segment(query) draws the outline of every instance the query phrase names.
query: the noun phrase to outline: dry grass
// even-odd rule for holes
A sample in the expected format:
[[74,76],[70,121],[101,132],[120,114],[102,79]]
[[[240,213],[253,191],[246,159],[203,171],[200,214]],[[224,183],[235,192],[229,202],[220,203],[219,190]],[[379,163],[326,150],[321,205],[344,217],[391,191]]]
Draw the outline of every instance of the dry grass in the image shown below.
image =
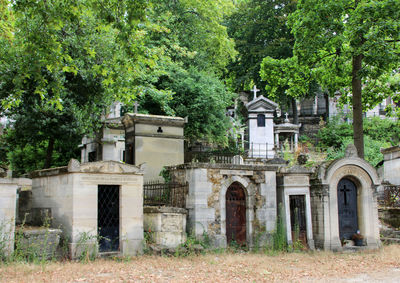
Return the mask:
[[353,277],[361,273],[387,272],[396,268],[400,268],[400,245],[384,246],[381,250],[360,253],[346,254],[326,252],[304,253],[288,253],[269,256],[263,254],[237,253],[210,254],[185,258],[146,256],[137,257],[121,262],[110,260],[98,260],[88,263],[69,262],[59,263],[49,263],[43,266],[39,265],[16,263],[5,265],[0,265],[0,282],[7,282],[240,282],[283,281],[287,282],[322,281],[329,281],[333,282],[337,279]]

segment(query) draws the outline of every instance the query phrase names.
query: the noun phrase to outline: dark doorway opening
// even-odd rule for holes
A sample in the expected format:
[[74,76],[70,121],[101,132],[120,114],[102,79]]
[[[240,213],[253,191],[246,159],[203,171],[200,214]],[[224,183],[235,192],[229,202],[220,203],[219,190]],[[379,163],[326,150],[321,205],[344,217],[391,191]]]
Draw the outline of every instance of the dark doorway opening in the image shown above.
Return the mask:
[[304,247],[308,246],[307,245],[307,229],[306,222],[305,199],[305,195],[290,195],[289,200],[290,198],[290,216],[291,222],[292,240],[295,241],[300,240]]
[[341,240],[346,239],[351,239],[352,235],[355,234],[358,229],[358,224],[357,201],[357,189],[355,184],[349,179],[344,178],[339,181],[338,188],[338,201],[339,231],[339,235]]
[[234,182],[228,189],[226,193],[226,233],[228,245],[234,242],[240,245],[246,245],[246,198],[244,190],[240,183]]
[[99,247],[99,252],[119,251],[119,190],[119,185],[98,185],[98,225]]

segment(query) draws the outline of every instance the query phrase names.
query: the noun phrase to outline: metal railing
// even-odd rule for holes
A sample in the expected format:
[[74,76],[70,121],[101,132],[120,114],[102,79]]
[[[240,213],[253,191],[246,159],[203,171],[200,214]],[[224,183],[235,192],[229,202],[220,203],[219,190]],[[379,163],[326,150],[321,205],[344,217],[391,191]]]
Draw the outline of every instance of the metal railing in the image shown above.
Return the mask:
[[387,184],[382,186],[384,186],[384,187],[383,191],[378,198],[379,202],[380,205],[386,207],[400,207],[400,185],[395,185]]
[[183,184],[177,183],[163,183],[159,181],[155,181],[151,182],[144,183],[144,198],[143,203],[147,206],[165,206],[185,208],[186,202],[185,202],[188,191],[188,183]]

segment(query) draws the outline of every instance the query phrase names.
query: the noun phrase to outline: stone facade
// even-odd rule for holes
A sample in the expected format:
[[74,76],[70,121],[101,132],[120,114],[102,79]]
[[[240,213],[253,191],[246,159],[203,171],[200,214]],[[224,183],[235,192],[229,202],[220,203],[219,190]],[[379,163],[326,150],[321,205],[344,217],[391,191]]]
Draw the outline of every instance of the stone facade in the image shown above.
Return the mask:
[[245,206],[246,244],[251,247],[260,241],[265,240],[267,234],[273,231],[275,227],[277,213],[276,204],[276,172],[279,165],[238,165],[216,164],[205,164],[199,163],[195,164],[186,164],[177,166],[170,169],[174,181],[179,182],[189,182],[189,190],[186,202],[186,207],[188,210],[188,232],[198,237],[202,237],[204,233],[207,233],[215,247],[227,247],[226,192],[233,183],[237,183],[244,189],[246,197]]
[[65,237],[70,241],[70,251],[72,257],[79,256],[80,250],[79,244],[84,234],[93,245],[98,235],[98,190],[100,185],[119,187],[119,252],[124,255],[133,255],[141,252],[143,237],[143,175],[137,167],[113,161],[105,161],[80,164],[77,160],[71,160],[68,166],[37,171],[32,173],[32,208],[47,208],[51,209],[52,220],[53,226],[62,229]]
[[183,118],[177,117],[137,114],[126,114],[122,120],[126,132],[125,159],[128,164],[142,165],[144,172],[144,177],[145,181],[154,180],[163,180],[159,175],[164,166],[182,164],[184,161],[184,141],[183,130],[185,122]]
[[383,149],[380,151],[383,153],[384,157],[383,182],[384,181],[393,185],[400,185],[400,146],[394,146],[389,148]]
[[148,233],[154,243],[162,247],[167,248],[175,248],[186,241],[186,219],[187,213],[186,209],[181,208],[167,207],[156,207],[144,206],[144,231]]
[[261,95],[262,96],[256,97],[246,105],[248,112],[248,119],[247,123],[249,138],[249,156],[257,158],[274,158],[275,154],[274,147],[274,126],[273,122],[274,112],[277,109],[278,105],[274,102],[268,99]]
[[322,248],[326,250],[342,250],[342,243],[343,239],[340,238],[339,215],[340,212],[338,202],[338,186],[340,181],[344,179],[351,181],[356,186],[356,209],[357,225],[354,229],[354,234],[358,229],[364,237],[364,243],[367,248],[377,248],[380,244],[380,240],[378,223],[377,190],[381,184],[375,169],[368,163],[364,160],[357,157],[355,152],[350,152],[347,157],[322,164],[312,179],[311,194],[311,202],[313,229],[315,243],[316,247]]
[[14,235],[16,219],[16,209],[17,189],[23,187],[27,186],[31,186],[31,180],[24,178],[0,178],[0,254],[10,255],[14,249]]
[[299,166],[295,166],[291,168],[281,168],[277,176],[278,192],[278,206],[282,205],[283,214],[286,227],[287,239],[289,245],[293,244],[293,239],[292,235],[296,231],[292,231],[292,227],[295,220],[291,218],[293,208],[290,207],[291,196],[302,196],[305,207],[304,208],[304,215],[306,226],[306,244],[311,249],[315,249],[313,235],[311,206],[310,195],[310,185],[309,178],[312,170]]

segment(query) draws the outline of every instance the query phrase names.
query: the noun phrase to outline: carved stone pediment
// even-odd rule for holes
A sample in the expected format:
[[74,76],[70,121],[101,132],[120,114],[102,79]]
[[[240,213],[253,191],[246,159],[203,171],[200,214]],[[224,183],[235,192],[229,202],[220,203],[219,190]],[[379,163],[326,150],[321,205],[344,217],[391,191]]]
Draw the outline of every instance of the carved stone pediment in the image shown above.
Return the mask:
[[262,96],[258,96],[255,100],[250,101],[246,106],[248,110],[248,111],[263,112],[272,112],[276,110],[278,106],[279,105],[268,99],[261,95]]
[[79,163],[79,160],[71,159],[68,165],[68,172],[73,172],[96,173],[118,173],[116,174],[135,173],[139,174],[143,172],[139,167],[132,165],[116,161],[102,161],[86,163]]

